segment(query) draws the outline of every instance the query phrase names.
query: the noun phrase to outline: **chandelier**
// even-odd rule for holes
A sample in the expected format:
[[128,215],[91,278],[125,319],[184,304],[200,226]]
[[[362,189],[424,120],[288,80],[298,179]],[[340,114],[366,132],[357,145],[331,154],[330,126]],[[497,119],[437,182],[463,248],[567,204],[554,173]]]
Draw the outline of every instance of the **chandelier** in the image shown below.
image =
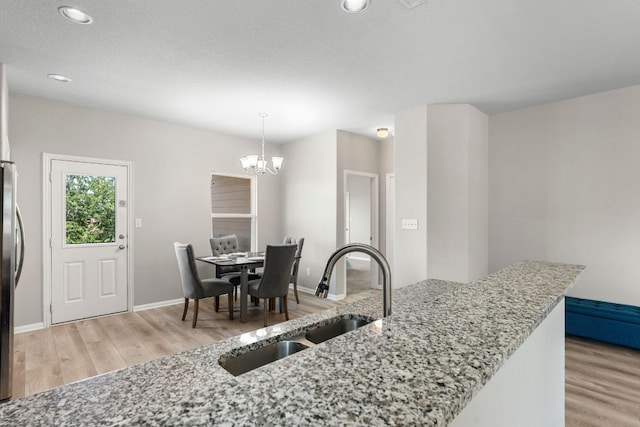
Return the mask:
[[283,161],[283,157],[272,157],[273,170],[268,167],[268,163],[265,159],[264,148],[265,148],[264,125],[264,121],[268,114],[266,113],[259,113],[259,116],[262,117],[262,131],[261,156],[257,155],[248,155],[240,159],[244,171],[248,174],[264,174],[268,172],[274,175],[278,173],[282,166]]

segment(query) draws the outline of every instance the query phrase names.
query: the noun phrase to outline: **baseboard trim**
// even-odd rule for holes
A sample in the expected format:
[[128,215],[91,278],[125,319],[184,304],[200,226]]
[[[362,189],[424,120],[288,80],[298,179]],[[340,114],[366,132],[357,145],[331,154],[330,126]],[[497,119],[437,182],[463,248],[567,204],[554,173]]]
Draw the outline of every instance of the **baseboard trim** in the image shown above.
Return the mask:
[[[327,299],[332,300],[340,300],[346,298],[346,294],[337,295],[335,294],[329,293],[327,297]],[[308,288],[299,286],[298,291],[302,293],[310,294],[314,295],[315,293],[315,288],[313,289]],[[294,288],[290,285],[290,289]]]
[[45,328],[43,322],[38,322],[40,323],[37,323],[25,325],[14,327],[14,334],[18,334],[23,333],[30,332],[43,329]]
[[[298,291],[302,293],[311,294],[315,294],[315,289],[312,289],[305,287],[298,286]],[[290,285],[289,289],[293,289],[293,285]]]
[[158,308],[184,303],[184,298],[178,298],[178,299],[162,301],[158,302],[140,305],[132,307],[134,312],[135,312]]

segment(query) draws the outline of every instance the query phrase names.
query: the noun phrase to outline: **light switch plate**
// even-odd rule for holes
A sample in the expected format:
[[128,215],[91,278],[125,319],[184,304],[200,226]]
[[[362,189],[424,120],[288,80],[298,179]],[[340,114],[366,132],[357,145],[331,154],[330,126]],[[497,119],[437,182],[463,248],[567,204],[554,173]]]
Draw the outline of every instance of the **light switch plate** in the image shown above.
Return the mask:
[[135,218],[135,227],[137,228],[141,228],[142,226],[142,218]]
[[418,228],[418,220],[416,219],[403,219],[402,222],[402,229],[413,230],[417,230]]

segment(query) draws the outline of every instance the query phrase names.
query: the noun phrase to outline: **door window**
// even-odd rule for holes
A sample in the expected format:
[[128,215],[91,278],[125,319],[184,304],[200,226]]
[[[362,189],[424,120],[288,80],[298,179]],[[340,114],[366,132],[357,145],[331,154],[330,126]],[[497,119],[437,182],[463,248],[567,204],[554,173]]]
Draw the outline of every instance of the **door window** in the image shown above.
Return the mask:
[[66,218],[65,225],[66,245],[77,244],[114,243],[116,238],[115,227],[116,214],[115,209],[116,202],[115,177],[110,176],[66,175],[65,210]]

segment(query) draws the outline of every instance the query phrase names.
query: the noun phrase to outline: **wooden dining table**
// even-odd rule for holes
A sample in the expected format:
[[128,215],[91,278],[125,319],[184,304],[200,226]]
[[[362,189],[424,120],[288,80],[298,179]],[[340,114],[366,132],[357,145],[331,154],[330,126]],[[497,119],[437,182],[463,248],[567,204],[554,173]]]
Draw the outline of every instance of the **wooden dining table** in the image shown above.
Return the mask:
[[247,320],[248,274],[250,270],[263,267],[264,263],[264,252],[248,252],[246,253],[239,253],[220,256],[208,256],[196,257],[196,260],[218,266],[235,267],[241,274],[240,293],[241,297],[240,312],[240,319],[244,324]]

